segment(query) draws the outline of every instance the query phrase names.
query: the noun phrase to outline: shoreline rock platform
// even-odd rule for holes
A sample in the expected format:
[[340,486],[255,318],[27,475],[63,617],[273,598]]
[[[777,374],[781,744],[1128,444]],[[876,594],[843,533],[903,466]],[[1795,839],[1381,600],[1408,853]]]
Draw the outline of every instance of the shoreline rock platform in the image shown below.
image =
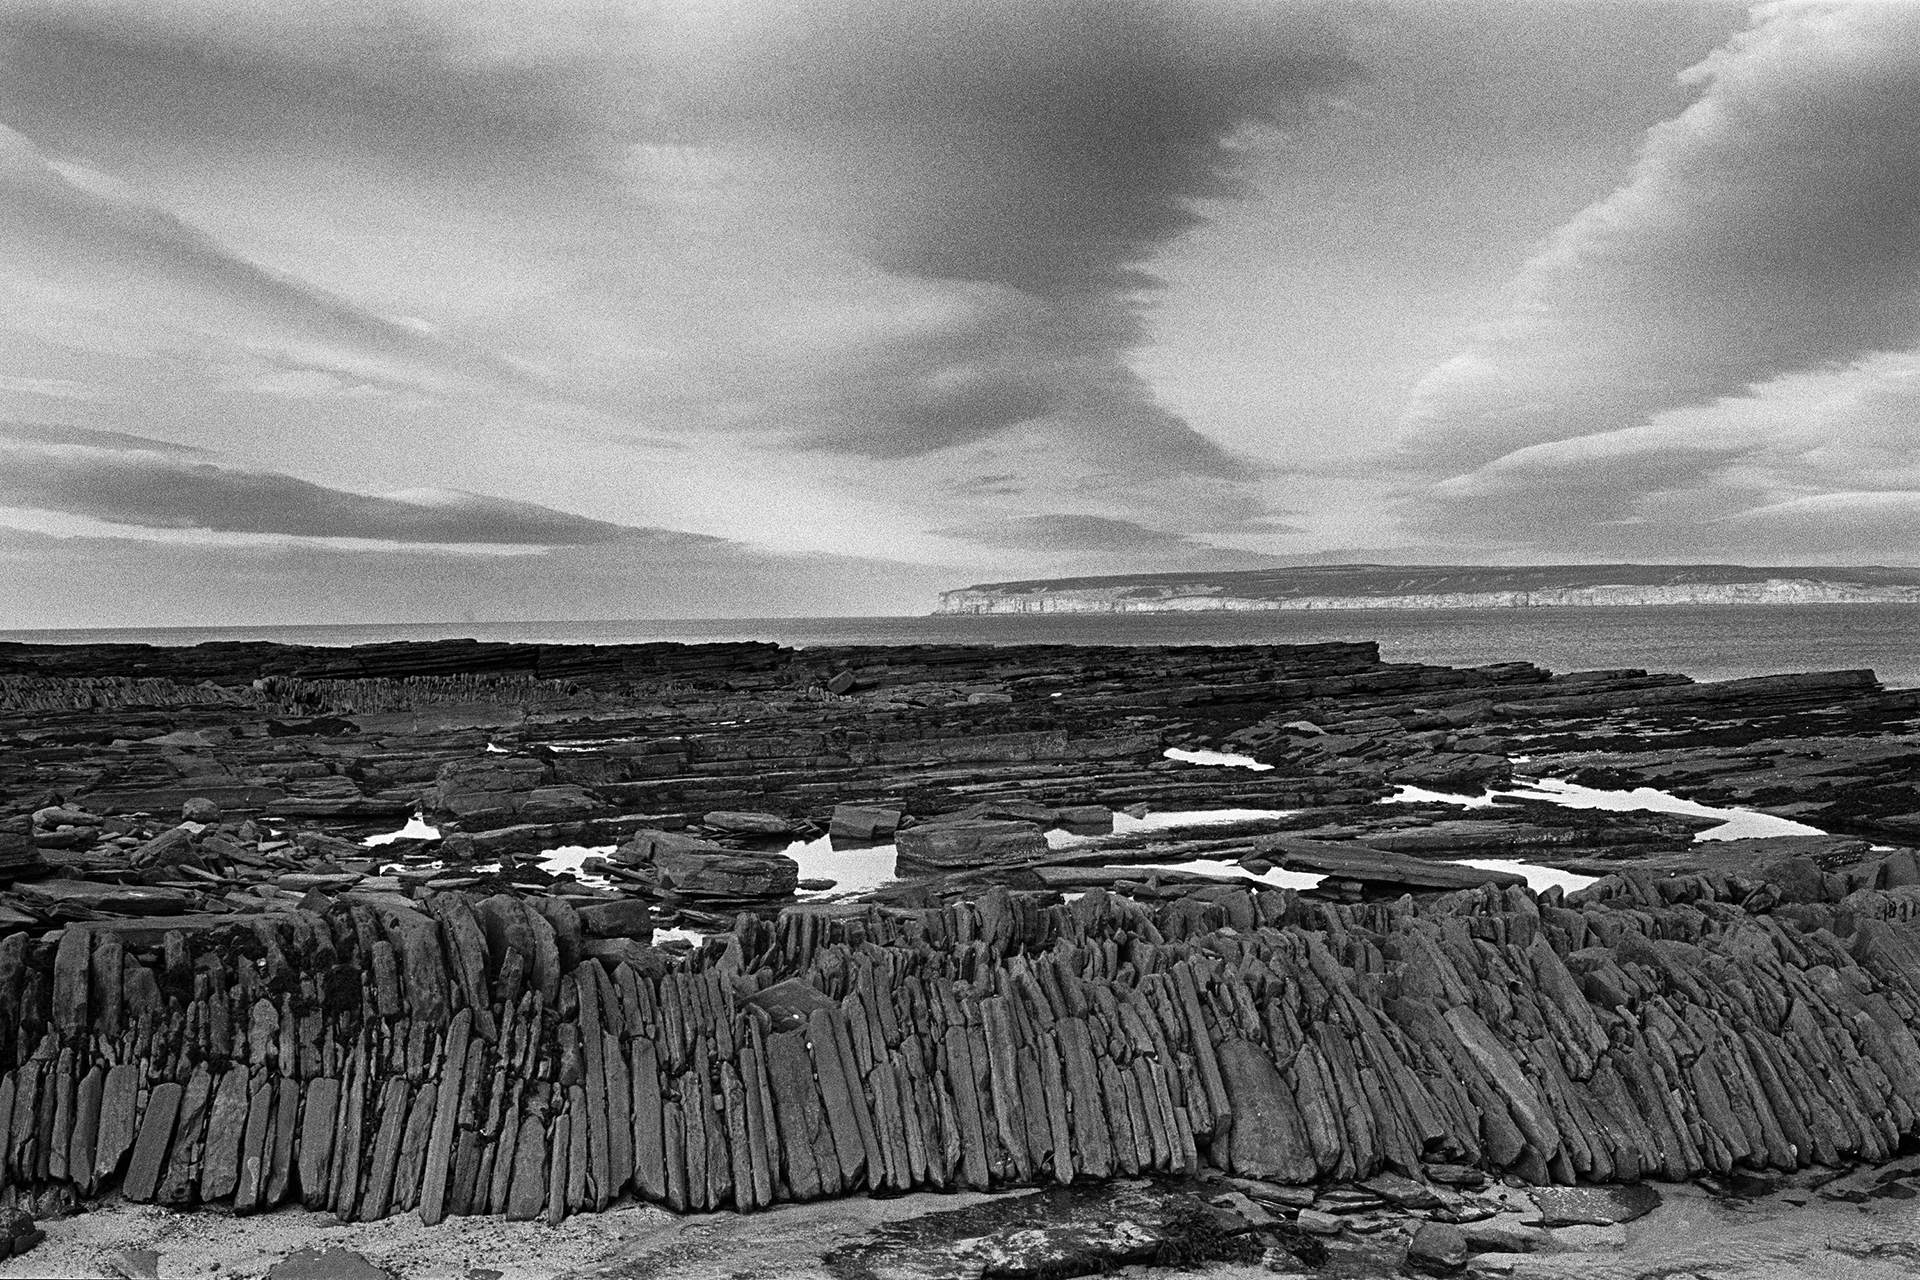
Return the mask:
[[[1439,1271],[1466,1265],[1454,1236],[1493,1213],[1459,1188],[1793,1177],[1888,1161],[1920,1133],[1919,697],[1850,671],[1703,684],[1634,670],[1554,674],[1521,662],[1462,669],[1381,662],[1372,644],[1126,649],[964,646],[789,650],[770,645],[527,646],[450,643],[353,648],[0,645],[0,1195],[42,1217],[105,1197],[247,1214],[294,1202],[354,1220],[487,1214],[546,1222],[639,1199],[679,1211],[752,1210],[848,1195],[1205,1179],[1246,1199],[1237,1219],[1293,1243],[1387,1206],[1415,1225],[1404,1243]],[[1668,814],[1389,800],[1403,786],[1469,798],[1512,780],[1518,756],[1529,773],[1751,808],[1815,825],[1826,835],[1700,843],[1700,821]],[[829,831],[899,843],[903,875],[860,900],[801,901],[786,841]],[[1097,832],[1104,814],[1136,807],[1286,811],[1254,822],[1053,846],[1049,828]],[[1538,894],[1459,857],[1521,858],[1599,876],[1587,889]],[[1178,874],[1195,857],[1327,874],[1306,892]],[[566,844],[612,849],[577,878],[543,871],[530,856]],[[1172,762],[1168,746],[1244,753],[1267,770]],[[438,834],[364,845],[418,812]],[[703,934],[699,946],[652,944],[663,924]]]

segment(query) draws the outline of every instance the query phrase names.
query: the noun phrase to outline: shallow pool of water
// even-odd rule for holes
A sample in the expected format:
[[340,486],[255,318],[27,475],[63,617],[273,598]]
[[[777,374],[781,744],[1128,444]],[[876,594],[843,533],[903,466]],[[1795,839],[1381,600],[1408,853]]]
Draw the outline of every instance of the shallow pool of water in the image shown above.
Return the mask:
[[1049,846],[1055,848],[1082,847],[1099,843],[1110,837],[1148,832],[1173,831],[1199,827],[1278,819],[1292,816],[1296,810],[1234,808],[1228,809],[1152,812],[1140,817],[1120,812],[1114,813],[1111,832],[1090,833],[1055,827],[1045,833]]
[[822,836],[811,840],[793,841],[782,852],[799,864],[800,880],[825,879],[836,882],[831,890],[801,891],[798,896],[804,899],[816,899],[868,892],[894,880],[896,875],[897,850],[893,844],[857,845],[844,844],[836,849],[830,836]]
[[1828,834],[1823,829],[1781,817],[1745,809],[1715,807],[1682,798],[1656,788],[1642,787],[1629,790],[1603,790],[1552,778],[1520,779],[1520,785],[1512,789],[1489,791],[1473,798],[1402,785],[1389,800],[1400,802],[1446,803],[1472,808],[1490,808],[1502,797],[1543,801],[1568,807],[1623,812],[1655,812],[1718,819],[1719,825],[1695,833],[1694,841],[1705,841]]
[[1557,885],[1567,894],[1595,883],[1598,878],[1573,872],[1512,859],[1451,859],[1451,864],[1486,870],[1514,872],[1525,876],[1528,888],[1536,893],[1541,893]]
[[1167,748],[1163,753],[1165,758],[1191,764],[1236,767],[1257,771],[1271,771],[1275,766],[1257,760],[1247,755],[1206,749]]
[[426,823],[421,814],[415,813],[399,831],[373,835],[364,839],[361,844],[366,847],[379,847],[404,839],[439,839],[441,834],[436,828]]
[[584,872],[581,867],[588,857],[609,857],[616,851],[617,845],[591,846],[561,846],[543,851],[535,863],[542,869],[554,875],[569,873],[581,884],[601,888],[612,888],[612,883],[607,877]]

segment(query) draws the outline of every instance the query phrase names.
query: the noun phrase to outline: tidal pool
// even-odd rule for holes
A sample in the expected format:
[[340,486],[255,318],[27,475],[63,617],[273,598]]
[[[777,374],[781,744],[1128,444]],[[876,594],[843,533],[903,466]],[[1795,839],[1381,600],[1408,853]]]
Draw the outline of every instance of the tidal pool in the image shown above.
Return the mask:
[[404,839],[439,839],[441,834],[437,829],[424,821],[423,815],[415,813],[399,831],[373,835],[364,839],[361,844],[366,847],[379,847]]
[[1207,749],[1168,748],[1162,753],[1165,758],[1192,764],[1246,768],[1253,771],[1271,771],[1275,766],[1257,760],[1247,755]]
[[1695,842],[1783,836],[1828,835],[1820,828],[1769,814],[1738,808],[1720,808],[1688,800],[1649,786],[1622,791],[1593,788],[1553,778],[1521,779],[1514,789],[1489,791],[1475,798],[1448,794],[1411,786],[1400,786],[1390,800],[1400,802],[1438,802],[1473,808],[1491,807],[1503,797],[1544,801],[1569,807],[1622,812],[1657,812],[1718,819],[1720,824],[1694,834]]

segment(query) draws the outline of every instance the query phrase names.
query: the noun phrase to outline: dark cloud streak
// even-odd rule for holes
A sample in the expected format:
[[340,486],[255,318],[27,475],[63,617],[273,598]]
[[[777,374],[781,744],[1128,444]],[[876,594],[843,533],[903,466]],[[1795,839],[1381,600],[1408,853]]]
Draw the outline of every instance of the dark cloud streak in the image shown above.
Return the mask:
[[132,527],[427,544],[591,545],[653,535],[708,543],[722,540],[633,528],[561,512],[531,503],[445,490],[418,491],[397,497],[368,496],[325,487],[282,474],[234,469],[199,460],[199,451],[183,450],[135,437],[74,429],[0,426],[0,505],[61,512]]

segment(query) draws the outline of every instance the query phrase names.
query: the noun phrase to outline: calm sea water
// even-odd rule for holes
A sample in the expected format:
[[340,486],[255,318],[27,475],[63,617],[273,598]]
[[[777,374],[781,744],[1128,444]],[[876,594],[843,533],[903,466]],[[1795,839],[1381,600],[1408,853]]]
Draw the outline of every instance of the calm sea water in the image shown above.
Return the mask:
[[1711,680],[1772,673],[1871,667],[1889,686],[1920,687],[1920,605],[1806,605],[1802,606],[1698,606],[1262,612],[1241,613],[950,617],[807,618],[391,624],[43,631],[0,631],[0,638],[44,643],[139,642],[173,646],[245,638],[324,646],[466,637],[492,641],[585,643],[771,641],[791,646],[921,643],[1171,645],[1377,640],[1387,660],[1463,665],[1526,659],[1556,671],[1632,666]]

